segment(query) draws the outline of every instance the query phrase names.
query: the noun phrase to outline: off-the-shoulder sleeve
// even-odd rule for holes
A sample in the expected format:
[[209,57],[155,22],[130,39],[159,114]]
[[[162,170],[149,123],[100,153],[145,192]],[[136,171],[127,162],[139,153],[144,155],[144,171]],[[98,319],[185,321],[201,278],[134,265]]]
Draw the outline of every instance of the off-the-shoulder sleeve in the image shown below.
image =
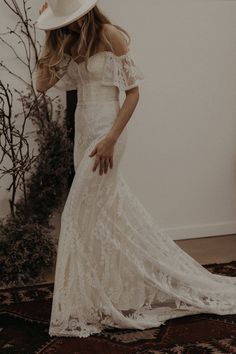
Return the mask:
[[102,77],[102,84],[107,86],[112,85],[116,86],[123,91],[128,90],[139,85],[140,81],[144,81],[144,75],[139,66],[136,64],[132,50],[129,47],[129,51],[125,55],[118,56],[111,52],[106,58],[106,60]]
[[61,62],[58,68],[57,73],[58,77],[60,78],[54,86],[56,88],[62,91],[78,90],[77,89],[78,84],[77,77],[78,74],[76,68],[77,70],[76,64],[68,54],[64,54],[63,60]]

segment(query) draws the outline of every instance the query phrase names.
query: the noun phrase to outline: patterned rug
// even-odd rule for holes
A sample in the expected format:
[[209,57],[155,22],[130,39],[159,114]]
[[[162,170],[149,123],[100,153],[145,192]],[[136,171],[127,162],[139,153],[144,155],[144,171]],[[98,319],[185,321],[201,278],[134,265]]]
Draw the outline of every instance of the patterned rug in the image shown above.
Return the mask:
[[[50,337],[48,331],[53,287],[52,283],[33,286],[0,290],[1,305],[0,310],[0,354],[7,354],[129,354],[210,354],[236,353],[236,315],[223,316],[204,314],[183,317],[169,320],[158,328],[143,330],[128,330],[110,329],[98,334],[85,338]],[[236,261],[220,264],[207,264],[203,266],[213,273],[231,276],[236,276]]]

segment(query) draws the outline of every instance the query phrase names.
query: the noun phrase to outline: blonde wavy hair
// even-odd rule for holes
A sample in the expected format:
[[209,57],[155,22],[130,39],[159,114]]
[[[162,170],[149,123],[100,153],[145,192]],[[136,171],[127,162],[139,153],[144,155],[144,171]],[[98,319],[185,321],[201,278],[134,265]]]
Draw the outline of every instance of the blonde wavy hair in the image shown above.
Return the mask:
[[[88,58],[96,53],[100,42],[104,44],[105,48],[109,47],[109,50],[113,51],[112,43],[102,29],[104,24],[111,24],[110,20],[100,10],[96,4],[89,12],[82,17],[82,24],[81,29],[78,24],[78,32],[73,31],[67,26],[52,30],[46,31],[46,36],[42,54],[37,63],[37,67],[46,66],[51,74],[49,80],[50,83],[58,76],[57,73],[59,65],[63,59],[65,53],[71,55],[70,49],[75,45],[77,46],[76,51],[77,56],[74,60],[81,58],[80,62],[84,61],[85,63],[86,70],[88,70]],[[130,44],[131,40],[130,36],[126,30],[116,24],[112,25],[124,33],[128,38],[127,43]]]

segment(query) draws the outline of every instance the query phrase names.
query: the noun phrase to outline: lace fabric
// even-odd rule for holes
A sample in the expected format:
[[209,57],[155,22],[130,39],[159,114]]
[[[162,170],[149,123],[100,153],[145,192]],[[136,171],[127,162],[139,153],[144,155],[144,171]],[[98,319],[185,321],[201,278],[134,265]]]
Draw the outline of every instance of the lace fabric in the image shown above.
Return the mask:
[[53,86],[55,87],[59,90],[64,91],[77,90],[78,84],[77,78],[75,77],[79,74],[77,74],[76,68],[72,59],[69,55],[65,54],[64,55],[64,56],[59,66],[58,65],[57,75],[59,79],[55,85]]
[[92,162],[87,155],[95,145],[97,139],[87,148],[80,163],[62,215],[62,228],[58,253],[58,261],[54,292],[54,299],[50,335],[87,337],[92,334],[100,332],[107,327],[130,328],[144,329],[159,326],[169,319],[192,314],[212,312],[218,314],[227,314],[236,313],[235,295],[236,291],[236,278],[220,276],[216,277],[195,261],[174,243],[166,233],[160,231],[157,223],[147,212],[132,192],[118,168],[125,145],[125,135],[116,147],[114,158],[116,162],[115,169],[105,176],[91,173]]
[[[122,91],[128,90],[139,85],[140,82],[144,80],[144,76],[139,66],[135,62],[134,56],[130,48],[126,54],[119,56],[115,55],[113,52],[105,51],[97,53],[89,58],[89,62],[95,59],[99,55],[105,57],[105,62],[103,68],[102,74],[99,81],[101,85],[112,86],[116,86]],[[54,86],[58,89],[64,91],[74,90],[78,89],[79,91],[79,86],[86,84],[89,79],[89,74],[85,72],[85,69],[83,63],[77,64],[69,55],[65,54],[63,59],[58,69],[58,76],[60,79]]]
[[104,85],[114,85],[118,87],[122,91],[128,90],[139,85],[140,82],[144,80],[144,76],[139,66],[136,64],[133,53],[131,49],[124,55],[118,56],[111,54],[108,57],[105,64],[104,69],[103,75],[101,83]]
[[168,319],[201,313],[236,314],[236,278],[212,274],[181,249],[166,232],[161,231],[158,222],[147,211],[129,187],[120,170],[120,162],[125,151],[128,136],[127,125],[123,130],[114,147],[113,168],[108,170],[107,174],[99,175],[98,171],[92,172],[95,156],[90,159],[89,154],[96,145],[109,131],[117,117],[120,107],[117,86],[122,90],[137,86],[143,77],[130,52],[120,57],[115,56],[108,51],[92,56],[89,61],[90,72],[86,72],[83,64],[79,65],[70,60],[65,61],[59,74],[63,75],[60,84],[64,90],[76,86],[82,97],[77,106],[75,113],[75,132],[74,157],[75,175],[61,217],[61,226],[58,244],[53,299],[49,331],[50,336],[88,337],[108,327],[145,329],[162,325]]

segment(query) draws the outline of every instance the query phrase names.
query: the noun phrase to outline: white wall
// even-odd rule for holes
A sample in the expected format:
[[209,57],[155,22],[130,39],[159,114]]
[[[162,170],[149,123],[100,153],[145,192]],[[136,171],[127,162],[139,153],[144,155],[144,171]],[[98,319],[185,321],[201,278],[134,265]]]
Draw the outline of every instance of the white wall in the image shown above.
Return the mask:
[[118,0],[100,0],[99,4],[116,24],[120,24],[128,30],[132,37],[136,61],[143,70],[146,80],[142,84],[139,104],[129,123],[129,142],[123,161],[123,170],[133,190],[162,227],[172,235],[174,239],[223,234],[236,233],[236,77],[236,1],[178,0]]
[[[160,226],[171,234],[174,239],[236,233],[236,133],[236,1],[218,0],[118,0],[99,0],[98,5],[110,18],[112,22],[121,25],[129,31],[132,39],[132,46],[137,62],[144,73],[145,80],[140,87],[140,101],[128,125],[129,133],[128,146],[120,165],[127,181],[148,210],[156,219]],[[3,212],[5,192],[1,187],[0,194],[0,206]],[[2,10],[0,16],[2,32],[7,16]],[[36,17],[41,1],[31,3]],[[1,60],[4,53],[1,46]]]

